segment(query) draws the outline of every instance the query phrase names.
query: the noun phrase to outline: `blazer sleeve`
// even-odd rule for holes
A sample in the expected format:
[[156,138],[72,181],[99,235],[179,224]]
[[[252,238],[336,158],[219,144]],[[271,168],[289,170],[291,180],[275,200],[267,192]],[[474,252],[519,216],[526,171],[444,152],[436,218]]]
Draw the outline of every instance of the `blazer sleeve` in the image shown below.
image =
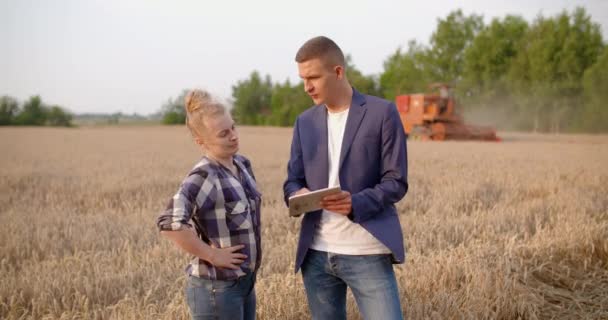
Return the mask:
[[299,117],[298,117],[294,126],[291,147],[290,157],[287,169],[287,178],[283,186],[284,196],[284,200],[287,206],[289,196],[302,188],[307,187],[305,177],[305,173],[300,139],[299,124]]
[[387,109],[383,118],[381,134],[381,176],[380,183],[372,188],[368,188],[352,195],[352,212],[348,216],[353,222],[360,223],[369,219],[383,212],[385,208],[401,200],[405,195],[408,189],[407,174],[407,158],[406,137],[395,105],[391,103]]

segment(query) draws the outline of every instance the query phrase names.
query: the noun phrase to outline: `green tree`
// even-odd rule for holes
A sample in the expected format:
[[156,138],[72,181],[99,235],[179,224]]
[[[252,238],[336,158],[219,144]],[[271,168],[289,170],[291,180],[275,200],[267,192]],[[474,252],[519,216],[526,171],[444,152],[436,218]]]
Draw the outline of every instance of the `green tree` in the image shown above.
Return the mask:
[[232,87],[232,94],[234,101],[233,115],[238,123],[251,125],[264,124],[270,116],[271,112],[270,107],[273,87],[269,75],[263,80],[258,72],[254,71],[247,80],[240,81]]
[[7,96],[2,96],[0,99],[0,125],[10,125],[15,123],[15,116],[18,114],[19,110],[18,102],[14,98]]
[[451,13],[444,19],[438,19],[437,29],[432,34],[430,43],[432,47],[428,53],[428,70],[435,81],[455,83],[461,78],[464,61],[464,53],[466,49],[473,41],[478,32],[483,28],[483,17],[476,15],[465,16],[460,9]]
[[379,86],[384,97],[390,100],[394,100],[396,95],[420,92],[425,92],[429,78],[425,67],[427,59],[426,50],[419,44],[415,40],[411,40],[408,44],[408,48],[406,52],[402,52],[401,48],[397,49],[384,63],[384,70],[381,74],[379,80]]
[[466,48],[464,54],[463,81],[461,87],[478,92],[484,92],[492,95],[493,91],[502,89],[502,83],[512,61],[515,57],[517,53],[517,48],[521,40],[528,28],[527,22],[522,18],[518,16],[507,16],[501,20],[496,18],[492,20],[491,24],[483,28],[475,38],[470,46]]
[[384,70],[380,76],[379,87],[384,97],[393,101],[396,95],[420,92],[426,92],[429,83],[436,82],[446,82],[454,84],[462,78],[465,51],[472,43],[476,35],[483,26],[483,20],[481,16],[473,15],[465,16],[460,9],[452,12],[444,19],[438,19],[437,27],[430,39],[431,48],[426,48],[413,40],[408,43],[407,51],[403,52],[401,47],[384,62]]
[[585,105],[584,110],[581,114],[578,121],[578,128],[586,131],[595,132],[608,132],[608,47],[605,47],[603,52],[594,65],[587,69],[584,73],[583,82]]
[[64,110],[58,106],[53,106],[48,109],[47,118],[47,124],[51,126],[61,126],[68,127],[72,126],[72,115]]
[[267,124],[281,126],[292,126],[300,113],[308,108],[313,104],[312,101],[305,91],[302,82],[292,86],[288,79],[282,84],[276,84],[273,88],[271,100],[271,107],[272,113]]
[[[521,40],[528,30],[528,24],[522,17],[509,15],[501,19],[496,18],[487,26],[483,27],[474,39],[470,46],[465,49],[462,79],[456,89],[457,95],[460,99],[461,104],[470,112],[490,114],[499,113],[509,115],[513,113],[513,100],[507,84],[506,75],[514,58],[516,57]],[[508,125],[506,122],[501,124]]]
[[189,90],[183,90],[179,96],[176,99],[170,98],[161,106],[162,122],[164,124],[172,125],[173,124],[185,124],[186,115],[185,106],[185,98]]
[[25,102],[20,113],[15,117],[15,123],[21,125],[35,125],[40,126],[44,125],[47,119],[47,114],[44,106],[40,97],[41,96],[33,96],[26,102]]
[[346,57],[346,66],[345,66],[347,78],[352,86],[357,90],[365,94],[380,96],[383,94],[380,89],[378,83],[374,77],[370,75],[365,75],[359,70],[356,67],[352,61],[352,57],[348,54]]
[[577,8],[571,15],[565,11],[553,18],[538,17],[523,37],[516,56],[511,65],[508,78],[509,85],[517,100],[520,113],[527,115],[522,118],[522,127],[534,130],[558,132],[564,128],[573,128],[577,113],[579,115],[583,104],[582,93],[582,77],[585,70],[595,63],[603,46],[601,33],[598,24],[593,23],[583,8]]

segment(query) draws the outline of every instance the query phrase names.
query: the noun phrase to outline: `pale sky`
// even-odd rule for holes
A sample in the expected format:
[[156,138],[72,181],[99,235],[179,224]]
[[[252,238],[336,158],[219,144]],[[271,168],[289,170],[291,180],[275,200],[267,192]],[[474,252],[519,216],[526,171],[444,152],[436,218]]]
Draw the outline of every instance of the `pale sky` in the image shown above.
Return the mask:
[[487,24],[493,17],[503,17],[507,14],[519,14],[530,22],[539,14],[550,17],[566,9],[571,12],[576,6],[584,6],[594,22],[600,23],[604,39],[608,37],[608,0],[512,0],[508,1],[482,0],[451,1],[447,0],[401,1],[378,0],[368,1],[342,1],[320,0],[299,1],[261,0],[256,1],[152,0],[0,0],[0,95],[9,95],[22,101],[38,93],[46,103],[60,105],[75,113],[93,112],[100,113],[118,112],[147,114],[158,111],[167,98],[175,97],[185,88],[205,88],[223,98],[231,98],[231,86],[248,77],[253,70],[270,75],[274,82],[287,80],[298,81],[297,67],[293,59],[298,47],[310,37],[325,35],[337,42],[344,52],[352,56],[354,64],[365,74],[380,74],[383,69],[383,62],[399,47],[404,47],[411,38],[427,45],[439,18],[444,18],[453,10],[461,8],[466,15],[473,13],[483,15]]

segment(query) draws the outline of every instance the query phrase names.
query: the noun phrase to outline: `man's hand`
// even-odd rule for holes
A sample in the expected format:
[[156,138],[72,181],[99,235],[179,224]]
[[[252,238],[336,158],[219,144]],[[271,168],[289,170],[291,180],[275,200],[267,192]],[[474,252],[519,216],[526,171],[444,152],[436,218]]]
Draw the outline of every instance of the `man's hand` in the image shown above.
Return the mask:
[[352,199],[351,194],[347,191],[340,191],[342,192],[323,197],[323,198],[320,204],[323,209],[337,213],[346,216],[352,212]]
[[244,254],[236,252],[246,247],[243,244],[225,248],[217,248],[211,244],[212,252],[210,257],[209,262],[215,266],[221,268],[225,268],[234,270],[239,269],[239,265],[248,257]]

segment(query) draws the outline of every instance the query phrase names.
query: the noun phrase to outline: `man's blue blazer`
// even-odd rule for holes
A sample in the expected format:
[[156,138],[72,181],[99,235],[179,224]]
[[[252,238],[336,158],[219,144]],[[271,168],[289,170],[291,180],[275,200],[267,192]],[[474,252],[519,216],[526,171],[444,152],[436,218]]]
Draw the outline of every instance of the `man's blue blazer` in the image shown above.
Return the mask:
[[[340,160],[339,179],[341,188],[352,193],[352,213],[348,216],[353,222],[358,223],[392,251],[394,263],[403,263],[405,259],[405,252],[402,232],[394,204],[403,198],[408,189],[407,176],[407,161],[406,138],[398,112],[394,104],[374,96],[364,95],[353,89],[352,101],[346,124],[341,151]],[[321,104],[308,109],[298,116],[294,127],[290,158],[287,169],[288,176],[284,184],[284,197],[286,204],[290,195],[304,187],[312,191],[328,187],[328,179],[329,161],[328,157],[327,108]],[[298,271],[312,242],[315,229],[320,222],[322,210],[304,214],[302,221],[294,271]]]

